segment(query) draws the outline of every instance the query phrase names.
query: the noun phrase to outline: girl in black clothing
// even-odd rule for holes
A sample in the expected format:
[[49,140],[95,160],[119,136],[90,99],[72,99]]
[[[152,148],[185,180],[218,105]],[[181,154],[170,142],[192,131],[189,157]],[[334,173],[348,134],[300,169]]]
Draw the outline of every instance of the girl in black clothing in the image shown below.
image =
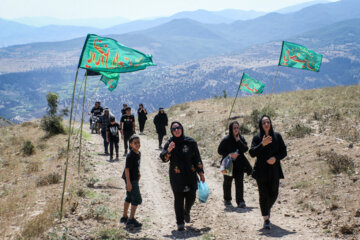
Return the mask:
[[[167,141],[162,152],[161,151],[160,157],[164,163],[170,161],[169,169],[170,181],[174,196],[174,201],[176,218],[179,232],[180,231],[184,230],[184,221],[189,224],[190,220],[190,211],[195,200],[198,181],[197,173],[199,175],[202,182],[205,182],[203,166],[202,162],[196,141],[193,139],[184,135],[183,126],[178,122],[173,122],[171,125],[171,132],[173,136]],[[185,207],[184,204],[184,199],[185,201]]]
[[236,121],[230,123],[229,128],[229,135],[223,138],[218,148],[218,153],[224,158],[229,155],[233,160],[233,175],[231,176],[224,175],[223,189],[224,195],[224,201],[225,205],[231,205],[231,199],[232,201],[231,192],[231,187],[233,179],[235,179],[236,195],[236,202],[238,207],[242,208],[246,207],[243,195],[244,183],[243,185],[244,172],[246,172],[249,176],[252,172],[252,168],[250,164],[246,158],[244,154],[248,149],[247,143],[244,137],[240,135],[239,130],[239,123]]
[[138,134],[143,135],[143,132],[146,120],[147,120],[147,112],[143,105],[144,104],[139,104],[138,115],[138,119],[139,123],[140,133]]
[[156,131],[158,135],[159,145],[159,149],[161,150],[162,148],[162,144],[163,138],[166,134],[166,128],[165,128],[168,124],[168,119],[166,113],[165,113],[163,108],[159,108],[159,113],[155,116],[153,121],[156,127]]
[[283,172],[281,166],[280,161],[287,156],[286,146],[280,134],[273,131],[271,120],[269,116],[265,115],[260,120],[259,124],[260,132],[253,137],[251,148],[249,152],[252,157],[256,157],[256,161],[254,167],[254,171],[252,176],[256,179],[258,187],[261,212],[264,219],[264,229],[270,229],[270,211],[278,196],[279,180],[284,178]]

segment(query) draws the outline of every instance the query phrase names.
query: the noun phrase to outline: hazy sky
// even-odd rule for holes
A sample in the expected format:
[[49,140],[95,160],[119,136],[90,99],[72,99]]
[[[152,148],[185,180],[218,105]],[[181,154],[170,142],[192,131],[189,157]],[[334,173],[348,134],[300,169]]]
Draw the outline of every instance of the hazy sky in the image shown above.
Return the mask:
[[63,19],[86,18],[102,18],[120,16],[131,20],[135,19],[159,16],[167,16],[181,11],[202,9],[211,10],[220,10],[229,8],[238,9],[264,11],[268,12],[292,5],[310,1],[311,0],[125,0],[36,0],[0,0],[0,18],[10,19],[14,18],[30,16],[49,16]]

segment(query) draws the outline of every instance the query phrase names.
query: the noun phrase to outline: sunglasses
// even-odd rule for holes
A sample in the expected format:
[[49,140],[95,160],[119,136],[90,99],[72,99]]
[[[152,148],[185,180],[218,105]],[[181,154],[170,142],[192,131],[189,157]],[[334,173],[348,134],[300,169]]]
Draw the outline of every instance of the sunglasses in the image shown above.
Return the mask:
[[172,127],[171,130],[173,131],[183,129],[179,126],[175,127]]

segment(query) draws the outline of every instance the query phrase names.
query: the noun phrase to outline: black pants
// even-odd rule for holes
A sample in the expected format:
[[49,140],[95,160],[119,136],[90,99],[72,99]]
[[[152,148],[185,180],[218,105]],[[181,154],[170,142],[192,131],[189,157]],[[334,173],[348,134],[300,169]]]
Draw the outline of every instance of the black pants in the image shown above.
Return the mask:
[[158,132],[158,136],[159,146],[160,148],[162,146],[163,136],[164,138],[165,134],[159,134]]
[[279,179],[277,178],[274,178],[270,179],[265,179],[267,180],[261,179],[257,179],[257,182],[259,194],[259,199],[262,216],[269,216],[270,212],[270,211],[278,196],[279,186]]
[[[124,132],[124,145],[125,153],[128,153],[129,144],[129,140],[130,138],[133,134],[133,132]],[[130,149],[131,151],[131,148]]]
[[106,139],[106,130],[101,130],[101,134],[103,138],[104,150],[105,153],[108,153],[108,146],[109,144]]
[[145,125],[146,120],[144,119],[139,119],[139,124],[140,132],[143,132]]
[[[191,207],[192,207],[195,201],[196,195],[196,190],[191,190],[187,192],[173,192],[174,194],[174,203],[176,218],[177,224],[184,224],[184,214],[190,214]],[[185,202],[185,206],[184,204]]]
[[118,138],[114,137],[115,138],[110,137],[109,139],[110,149],[110,156],[112,159],[113,155],[113,150],[115,145],[116,158],[117,156],[118,158],[119,152],[119,138],[117,137]]
[[243,181],[244,177],[244,172],[243,171],[237,172],[234,178],[231,176],[228,176],[224,175],[223,190],[224,196],[224,200],[227,201],[232,201],[231,192],[232,183],[233,179],[235,179],[235,187],[236,203],[239,204],[240,202],[244,202],[243,194],[244,190],[244,185]]

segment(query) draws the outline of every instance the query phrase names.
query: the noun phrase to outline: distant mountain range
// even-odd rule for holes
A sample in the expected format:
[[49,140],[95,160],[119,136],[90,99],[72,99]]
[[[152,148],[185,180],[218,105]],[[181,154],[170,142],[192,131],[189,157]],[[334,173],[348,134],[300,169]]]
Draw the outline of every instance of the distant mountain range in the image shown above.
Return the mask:
[[[101,35],[114,34],[121,34],[131,32],[144,30],[153,27],[169,22],[175,19],[181,19],[186,18],[203,23],[212,24],[231,23],[238,20],[247,21],[265,15],[265,12],[250,11],[230,9],[219,11],[210,11],[202,10],[181,12],[168,17],[162,17],[150,20],[139,20],[126,22],[126,19],[120,17],[114,18],[92,19],[76,19],[64,20],[47,17],[28,17],[11,20],[0,19],[0,39],[1,37],[0,47],[37,42],[42,42],[61,41],[83,36],[88,33],[92,33]],[[316,0],[306,3],[279,10],[280,13],[288,13],[296,11],[309,6],[329,1]]]
[[[110,93],[101,82],[97,93],[93,98],[88,97],[88,101],[100,100],[106,106],[110,107],[118,117],[121,103],[126,102],[134,107],[141,102],[145,104],[149,111],[154,111],[160,106],[167,107],[173,104],[221,95],[223,90],[227,91],[228,95],[234,96],[243,72],[263,82],[267,85],[264,93],[269,93],[275,73],[281,48],[281,41],[276,41],[253,46],[237,53],[198,59],[171,66],[161,66],[149,68],[144,71],[121,75],[121,80],[116,90]],[[281,67],[276,83],[275,92],[343,85],[360,84],[360,19],[353,19],[333,24],[304,33],[282,39],[304,45],[324,55],[323,64],[319,73],[295,69]],[[63,106],[69,106],[72,86],[75,74],[75,68],[73,64],[66,67],[51,67],[20,73],[13,73],[0,75],[0,116],[17,120],[22,120],[40,116],[44,113],[46,105],[45,96],[48,91],[54,91],[60,94]],[[88,96],[92,95],[97,86],[98,78],[89,78]],[[72,49],[72,41],[60,43],[62,47]],[[78,86],[80,86],[84,74],[81,70]],[[174,37],[182,31],[173,31]],[[82,44],[79,38],[77,43]],[[5,52],[0,52],[3,57]],[[196,44],[192,47],[196,50]]]
[[[289,37],[345,20],[360,17],[360,0],[342,0],[342,1],[315,5],[303,9],[297,12],[286,14],[272,13],[248,21],[238,21],[228,24],[205,24],[189,19],[177,19],[149,29],[118,35],[109,35],[125,45],[132,47],[144,52],[153,54],[154,61],[160,66],[175,64],[213,56],[232,54],[243,50],[255,44],[265,43],[271,41],[280,41]],[[4,48],[0,48],[0,73],[27,71],[41,68],[74,66],[77,62],[83,44],[84,38],[77,39],[60,42],[38,43]],[[16,65],[7,64],[16,61]]]

